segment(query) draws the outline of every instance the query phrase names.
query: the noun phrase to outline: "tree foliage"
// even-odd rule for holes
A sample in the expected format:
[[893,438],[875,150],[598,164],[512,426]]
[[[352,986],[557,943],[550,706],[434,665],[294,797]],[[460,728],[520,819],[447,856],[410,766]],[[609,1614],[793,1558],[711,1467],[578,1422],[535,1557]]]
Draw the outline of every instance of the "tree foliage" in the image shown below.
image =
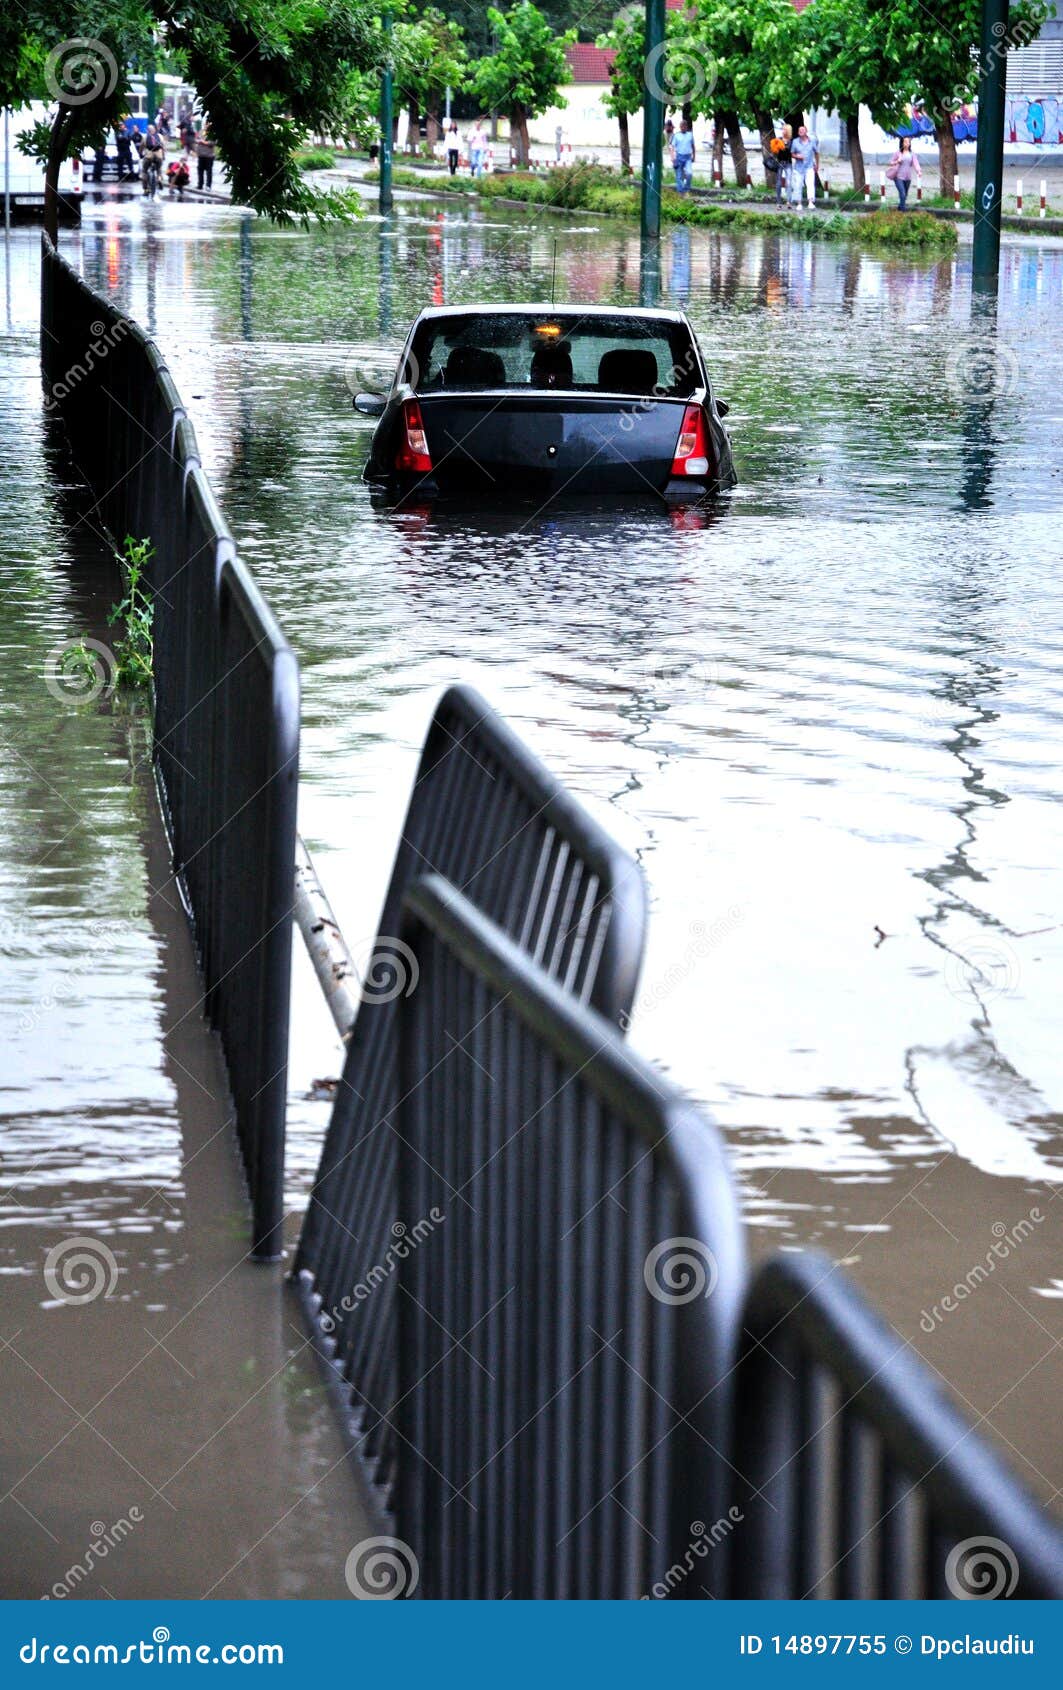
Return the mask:
[[474,65],[470,79],[473,90],[487,111],[504,113],[509,117],[521,160],[526,162],[528,150],[527,122],[556,104],[562,104],[557,91],[568,75],[564,48],[576,39],[574,29],[556,36],[544,14],[529,0],[524,0],[505,15],[491,6],[487,14],[496,44],[495,51]]
[[153,54],[169,55],[196,89],[226,163],[235,199],[280,219],[348,210],[346,198],[314,191],[304,181],[292,155],[312,134],[347,132],[353,76],[381,63],[382,33],[368,0],[169,0],[23,0],[0,13],[0,103],[15,107],[40,99],[50,106],[47,130],[32,138],[46,166],[46,220],[55,231],[55,185],[62,160],[101,138],[128,108],[130,75],[145,68]]

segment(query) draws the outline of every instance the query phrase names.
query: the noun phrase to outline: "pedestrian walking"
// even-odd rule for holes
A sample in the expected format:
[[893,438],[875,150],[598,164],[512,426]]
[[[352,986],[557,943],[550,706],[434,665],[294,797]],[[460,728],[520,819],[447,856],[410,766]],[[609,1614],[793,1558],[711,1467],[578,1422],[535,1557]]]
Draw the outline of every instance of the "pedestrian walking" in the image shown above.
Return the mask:
[[809,208],[815,209],[815,183],[818,170],[819,150],[818,139],[810,133],[806,125],[802,124],[790,145],[791,158],[790,171],[789,203],[792,208],[795,204],[802,210],[802,189],[806,191]]
[[195,141],[195,151],[197,163],[197,191],[211,190],[216,147],[209,125],[209,121],[205,119]]
[[481,123],[478,119],[468,135],[468,141],[471,173],[474,178],[480,178],[483,173],[484,157],[487,144],[487,138]]
[[676,190],[682,195],[688,192],[691,185],[695,155],[695,145],[694,136],[690,125],[686,119],[682,117],[678,130],[673,134],[671,148],[671,158],[674,169]]
[[446,138],[446,151],[449,173],[453,177],[457,171],[460,157],[460,137],[457,124],[453,119],[448,126]]
[[180,110],[178,122],[178,129],[181,146],[187,156],[191,153],[195,137],[195,128],[191,108],[186,106]]
[[887,168],[886,177],[893,182],[897,190],[900,211],[905,211],[909,192],[913,179],[921,178],[921,167],[918,159],[912,150],[910,137],[900,138],[898,151],[894,155]]
[[791,156],[792,128],[789,124],[783,124],[778,135],[773,136],[765,153],[765,162],[769,172],[774,173],[775,193],[775,203],[778,208],[781,204],[784,191],[788,191],[789,175],[792,160]]

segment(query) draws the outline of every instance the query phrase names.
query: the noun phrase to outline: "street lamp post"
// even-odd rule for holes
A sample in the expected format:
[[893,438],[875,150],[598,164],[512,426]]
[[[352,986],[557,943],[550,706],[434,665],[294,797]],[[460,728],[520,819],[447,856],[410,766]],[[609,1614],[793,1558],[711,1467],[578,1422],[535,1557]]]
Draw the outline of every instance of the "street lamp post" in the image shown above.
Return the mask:
[[383,21],[386,40],[386,56],[381,86],[380,121],[381,138],[380,143],[379,207],[381,215],[389,214],[393,205],[392,178],[393,118],[393,84],[391,54],[392,21],[390,12],[385,12]]
[[1003,151],[1006,81],[1006,40],[1009,0],[983,0],[981,46],[972,267],[974,286],[995,291],[998,277],[1003,180]]
[[657,242],[660,234],[662,154],[662,135],[664,116],[664,103],[661,90],[660,65],[665,35],[665,0],[646,0],[644,81],[645,85],[641,206],[641,237],[644,251],[647,242]]

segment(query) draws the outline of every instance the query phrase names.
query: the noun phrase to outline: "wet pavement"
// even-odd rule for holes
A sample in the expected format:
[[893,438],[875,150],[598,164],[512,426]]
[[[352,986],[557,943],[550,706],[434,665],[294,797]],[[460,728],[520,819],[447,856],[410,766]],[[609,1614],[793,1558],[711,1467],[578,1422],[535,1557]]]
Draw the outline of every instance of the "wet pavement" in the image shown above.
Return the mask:
[[[360,477],[372,424],[351,414],[351,392],[387,381],[410,319],[423,303],[544,297],[636,300],[638,241],[593,221],[419,200],[345,230],[273,229],[226,207],[91,205],[65,251],[156,334],[190,409],[222,506],[304,667],[301,826],[354,951],[372,936],[419,745],[436,696],[454,678],[472,681],[644,865],[652,895],[649,953],[631,1037],[715,1114],[735,1154],[754,1251],[811,1245],[842,1262],[1039,1495],[1056,1498],[1063,1476],[1056,1406],[1061,1386],[1063,1079],[1057,1023],[1063,960],[1059,743],[1061,395],[1063,247],[1028,240],[1006,246],[998,328],[971,321],[965,257],[914,266],[791,238],[735,239],[678,229],[664,246],[662,303],[686,306],[730,415],[742,485],[720,508],[669,515],[655,509],[376,510]],[[297,958],[289,1200],[304,1203],[327,1114],[312,1081],[336,1072],[340,1056],[307,964]],[[158,1088],[158,1048],[149,1037],[125,1058],[119,1091]],[[34,566],[58,590],[47,547]]]
[[108,670],[82,680],[68,665],[79,638],[114,644],[105,614],[118,595],[118,575],[70,465],[44,421],[37,347],[37,239],[14,240],[0,356],[0,633],[4,654],[0,709],[0,965],[6,1026],[0,1068],[0,1515],[0,1594],[6,1597],[345,1596],[344,1558],[366,1530],[360,1500],[293,1303],[281,1294],[281,1269],[247,1264],[248,1211],[217,1051],[200,1015],[200,992],[184,913],[172,881],[151,778],[149,727],[141,708],[110,691]]

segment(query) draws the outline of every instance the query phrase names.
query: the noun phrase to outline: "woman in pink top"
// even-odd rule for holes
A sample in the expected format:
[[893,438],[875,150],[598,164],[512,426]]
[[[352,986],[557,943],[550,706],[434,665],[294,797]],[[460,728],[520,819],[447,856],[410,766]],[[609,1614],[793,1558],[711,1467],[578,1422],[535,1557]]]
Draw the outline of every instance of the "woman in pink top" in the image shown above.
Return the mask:
[[908,194],[912,180],[921,177],[921,169],[917,156],[911,151],[911,141],[909,137],[903,137],[899,143],[899,149],[892,159],[887,173],[897,189],[900,210],[905,211]]

